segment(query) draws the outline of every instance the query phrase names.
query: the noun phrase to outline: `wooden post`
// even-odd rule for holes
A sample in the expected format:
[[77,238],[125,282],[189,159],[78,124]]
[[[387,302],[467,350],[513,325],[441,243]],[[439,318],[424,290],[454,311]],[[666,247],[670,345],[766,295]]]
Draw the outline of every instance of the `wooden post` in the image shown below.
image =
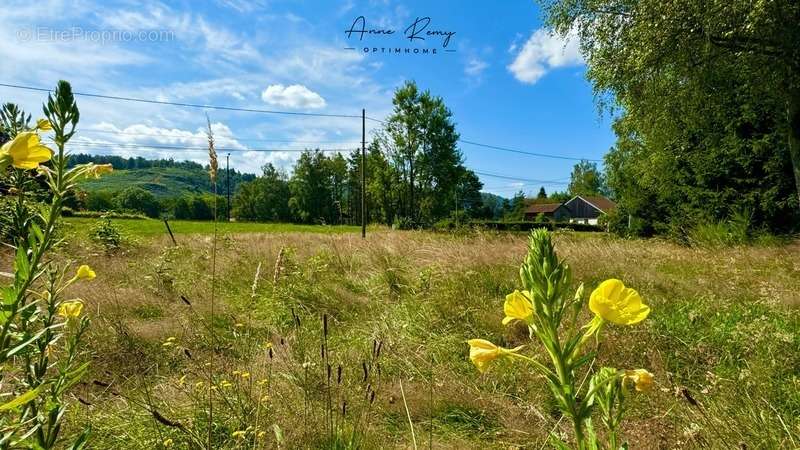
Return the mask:
[[227,221],[230,222],[231,220],[231,200],[230,177],[230,169],[229,165],[230,153],[228,153],[226,157],[226,174],[227,196],[227,206],[226,211]]
[[170,236],[174,246],[177,246],[177,243],[174,236],[167,219],[166,217],[163,219],[167,230]]
[[366,236],[366,224],[367,216],[365,195],[366,197],[366,176],[365,172],[366,166],[366,153],[365,149],[366,145],[365,119],[366,121],[365,109],[362,109],[362,146],[361,169],[361,222],[362,228],[361,232],[363,240]]

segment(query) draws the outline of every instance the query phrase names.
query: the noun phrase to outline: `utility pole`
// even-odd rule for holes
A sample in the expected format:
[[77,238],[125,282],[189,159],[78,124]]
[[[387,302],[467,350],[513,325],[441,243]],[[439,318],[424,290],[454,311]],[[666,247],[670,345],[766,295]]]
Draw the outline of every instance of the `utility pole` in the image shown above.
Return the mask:
[[226,160],[226,174],[227,196],[227,212],[226,210],[227,221],[230,222],[231,220],[231,202],[230,179],[230,166],[229,168],[230,153],[227,153]]
[[361,233],[364,240],[366,236],[366,202],[365,198],[366,194],[366,176],[365,172],[366,164],[366,139],[365,124],[366,118],[365,113],[365,109],[362,109],[362,146],[361,169],[361,220],[362,228]]

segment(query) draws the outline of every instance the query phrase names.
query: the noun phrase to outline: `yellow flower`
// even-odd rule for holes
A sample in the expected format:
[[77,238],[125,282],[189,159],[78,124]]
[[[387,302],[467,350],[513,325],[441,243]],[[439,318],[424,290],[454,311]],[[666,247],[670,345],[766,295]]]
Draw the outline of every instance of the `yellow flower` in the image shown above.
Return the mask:
[[527,322],[531,320],[534,311],[530,299],[530,295],[529,291],[525,291],[521,292],[517,290],[506,296],[504,307],[505,317],[502,322],[505,325],[515,320],[521,320]]
[[648,391],[651,389],[654,377],[652,373],[644,369],[636,369],[634,370],[627,370],[623,378],[623,382],[627,381],[634,384],[636,391],[643,392]]
[[37,124],[36,129],[43,131],[51,131],[53,128],[51,123],[46,119],[39,119],[38,121],[37,119]]
[[68,319],[79,317],[82,311],[83,305],[82,300],[77,299],[73,300],[62,302],[59,306],[57,310],[58,315]]
[[101,175],[107,174],[113,172],[113,168],[112,164],[94,164],[90,167],[86,173],[86,177],[93,176],[95,179],[99,179]]
[[635,324],[645,319],[650,312],[649,306],[643,304],[641,297],[636,290],[625,287],[621,280],[614,279],[610,279],[601,283],[592,293],[590,297],[589,304],[590,309],[598,316],[605,320],[621,325],[630,325]]
[[243,439],[245,437],[246,433],[246,431],[245,431],[239,430],[241,431],[235,431],[232,433],[232,437],[239,439]]
[[517,352],[524,347],[520,346],[513,349],[509,349],[497,346],[489,341],[482,339],[473,339],[466,342],[470,345],[470,359],[480,372],[484,372],[488,367],[491,362],[498,358],[507,356]]
[[11,163],[15,168],[24,169],[34,169],[38,168],[39,164],[50,160],[53,154],[51,150],[45,146],[41,145],[40,138],[36,132],[24,132],[18,134],[14,139],[4,144],[0,150],[0,155],[6,154],[10,156],[12,161]]
[[81,265],[77,270],[75,278],[79,280],[84,280],[82,279],[91,280],[96,277],[96,273],[87,265]]
[[242,372],[240,376],[245,379],[250,377],[250,373],[248,372]]

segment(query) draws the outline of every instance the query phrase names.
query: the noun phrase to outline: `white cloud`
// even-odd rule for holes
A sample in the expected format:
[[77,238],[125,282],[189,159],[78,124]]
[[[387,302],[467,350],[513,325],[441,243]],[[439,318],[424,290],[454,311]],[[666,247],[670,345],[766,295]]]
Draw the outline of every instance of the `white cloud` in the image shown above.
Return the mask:
[[[564,37],[553,34],[545,29],[540,29],[533,32],[508,68],[517,80],[525,83],[534,84],[548,72],[554,69],[562,67],[578,66],[583,64],[583,59],[580,53],[579,40],[576,32],[572,31]],[[516,49],[516,45],[512,44],[512,51]]]
[[263,92],[261,96],[263,101],[271,105],[276,105],[295,109],[304,108],[322,108],[326,106],[325,100],[318,94],[301,85],[296,84],[287,86],[281,84],[269,85]]
[[477,77],[481,75],[486,68],[488,68],[488,63],[481,59],[477,57],[471,57],[467,62],[464,71],[468,76]]

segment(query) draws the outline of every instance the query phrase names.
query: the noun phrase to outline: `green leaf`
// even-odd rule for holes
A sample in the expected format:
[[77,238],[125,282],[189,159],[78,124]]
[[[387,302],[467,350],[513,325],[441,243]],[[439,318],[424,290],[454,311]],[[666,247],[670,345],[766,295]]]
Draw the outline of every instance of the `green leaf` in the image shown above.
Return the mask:
[[30,274],[30,268],[29,263],[25,249],[21,247],[17,249],[14,266],[16,277],[18,279],[27,279]]
[[6,411],[14,409],[27,403],[31,401],[36,398],[39,394],[41,387],[31,390],[0,406],[0,411]]
[[67,446],[67,450],[83,450],[88,442],[92,430],[90,426],[84,429],[84,430],[68,448]]

